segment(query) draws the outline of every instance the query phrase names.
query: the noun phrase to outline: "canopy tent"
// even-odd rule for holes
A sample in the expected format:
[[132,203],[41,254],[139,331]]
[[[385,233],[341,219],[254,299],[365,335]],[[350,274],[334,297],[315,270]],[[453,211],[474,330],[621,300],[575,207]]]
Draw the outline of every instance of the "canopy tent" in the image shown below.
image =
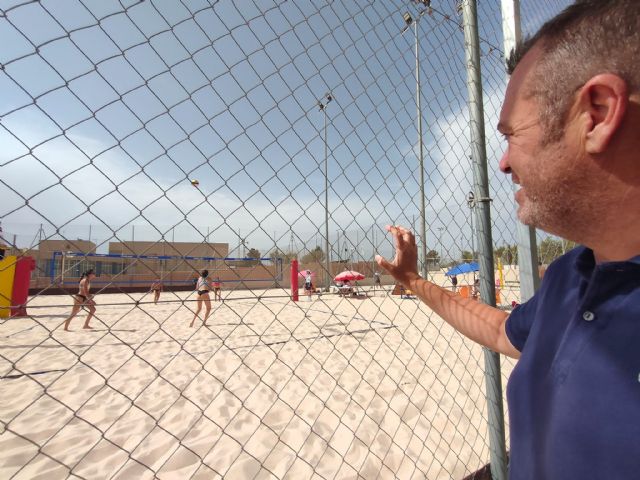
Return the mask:
[[447,276],[454,276],[479,271],[479,266],[477,262],[466,262],[455,266],[444,274]]

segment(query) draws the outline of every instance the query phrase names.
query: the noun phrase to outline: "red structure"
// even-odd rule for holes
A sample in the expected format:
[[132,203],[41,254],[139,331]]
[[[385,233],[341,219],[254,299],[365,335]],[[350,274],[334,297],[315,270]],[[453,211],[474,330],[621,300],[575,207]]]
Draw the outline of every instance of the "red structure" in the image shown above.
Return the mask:
[[297,302],[299,299],[299,295],[298,288],[299,290],[298,279],[299,278],[298,271],[299,265],[297,259],[291,260],[291,270],[290,274],[291,282],[291,297],[292,301]]
[[28,256],[18,258],[15,268],[14,280],[12,294],[11,305],[11,317],[27,316],[26,304],[28,297],[31,273],[35,268],[35,261],[33,257]]

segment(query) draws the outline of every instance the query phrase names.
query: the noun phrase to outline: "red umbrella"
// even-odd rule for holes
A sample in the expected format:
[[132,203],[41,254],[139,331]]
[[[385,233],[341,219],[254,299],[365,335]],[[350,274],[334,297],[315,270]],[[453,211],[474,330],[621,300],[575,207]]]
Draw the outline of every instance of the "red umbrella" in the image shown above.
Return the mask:
[[363,280],[365,277],[364,275],[358,272],[350,270],[346,271],[344,271],[338,274],[334,279],[334,280],[339,282]]

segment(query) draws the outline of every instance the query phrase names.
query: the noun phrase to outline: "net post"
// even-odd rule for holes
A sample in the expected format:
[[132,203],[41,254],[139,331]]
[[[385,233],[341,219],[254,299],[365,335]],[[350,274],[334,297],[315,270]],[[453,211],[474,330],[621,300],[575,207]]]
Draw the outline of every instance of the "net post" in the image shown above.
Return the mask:
[[299,300],[298,283],[298,263],[297,259],[293,259],[291,262],[290,276],[291,282],[291,297],[292,301],[296,302]]
[[34,258],[30,256],[27,256],[18,258],[15,267],[11,300],[11,308],[10,317],[23,317],[27,316],[27,311],[26,306],[28,299],[29,291],[29,287],[31,279],[31,273],[36,267],[36,263]]

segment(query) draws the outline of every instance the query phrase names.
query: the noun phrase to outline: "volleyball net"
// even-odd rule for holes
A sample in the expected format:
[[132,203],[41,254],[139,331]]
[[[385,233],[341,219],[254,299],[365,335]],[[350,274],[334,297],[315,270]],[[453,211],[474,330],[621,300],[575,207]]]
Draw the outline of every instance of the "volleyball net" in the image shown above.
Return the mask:
[[193,289],[194,280],[204,270],[209,271],[209,277],[221,283],[227,288],[275,288],[283,279],[283,259],[270,257],[256,258],[248,257],[242,258],[224,257],[114,254],[106,254],[56,251],[44,264],[32,278],[36,285],[35,290],[42,288],[42,294],[48,289],[41,285],[42,280],[47,280],[51,286],[76,287],[83,273],[92,269],[97,277],[92,283],[102,291],[129,291],[133,289],[141,291],[147,290],[154,281],[161,281],[163,290],[178,290]]

